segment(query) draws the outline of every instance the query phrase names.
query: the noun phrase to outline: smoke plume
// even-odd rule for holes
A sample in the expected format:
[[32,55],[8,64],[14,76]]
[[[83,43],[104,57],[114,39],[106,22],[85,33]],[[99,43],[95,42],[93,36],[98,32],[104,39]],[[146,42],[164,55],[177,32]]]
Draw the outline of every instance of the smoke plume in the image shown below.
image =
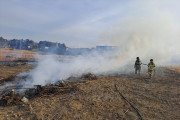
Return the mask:
[[[178,21],[170,12],[160,12],[158,4],[154,6],[154,2],[148,4],[142,1],[138,1],[140,2],[128,6],[132,7],[131,10],[136,10],[136,12],[128,12],[126,16],[122,18],[117,22],[103,30],[101,34],[99,35],[99,39],[103,45],[108,45],[118,47],[113,51],[107,52],[102,54],[95,52],[86,55],[78,56],[72,58],[68,61],[61,62],[54,58],[46,57],[39,60],[39,64],[35,69],[30,72],[31,79],[28,81],[33,84],[39,84],[44,85],[48,83],[54,83],[59,80],[64,80],[71,76],[79,76],[86,73],[91,72],[97,74],[102,74],[112,72],[120,72],[129,65],[133,70],[133,65],[135,60],[137,56],[141,59],[143,63],[148,63],[150,59],[154,59],[154,61],[157,66],[164,65],[170,65],[174,61],[178,61],[177,59],[179,55],[180,36],[179,33],[180,33]],[[141,13],[142,9],[144,14]]]

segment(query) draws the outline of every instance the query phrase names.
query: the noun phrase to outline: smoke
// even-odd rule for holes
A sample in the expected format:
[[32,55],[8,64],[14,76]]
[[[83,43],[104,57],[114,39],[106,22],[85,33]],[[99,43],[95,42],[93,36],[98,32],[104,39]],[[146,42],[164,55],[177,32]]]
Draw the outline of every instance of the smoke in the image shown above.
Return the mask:
[[[133,4],[136,6],[130,9],[135,11],[136,12],[128,13],[126,17],[123,18],[116,23],[106,29],[103,33],[99,35],[99,39],[103,42],[108,45],[114,45],[119,46],[119,53],[120,51],[119,57],[122,58],[122,57],[128,62],[133,60],[131,59],[135,59],[138,55],[145,63],[149,62],[149,59],[153,58],[158,65],[163,65],[172,64],[174,60],[179,55],[180,47],[179,49],[180,41],[179,39],[180,35],[180,31],[178,21],[178,19],[171,14],[168,10],[168,12],[163,11],[163,12],[158,10],[163,8],[157,5],[161,5],[159,3],[154,1],[149,5],[143,2],[144,1],[140,1],[136,3]],[[142,3],[142,7],[138,8],[137,5],[141,5],[139,4]],[[152,3],[156,3],[155,7]],[[165,3],[170,3],[166,1]],[[152,5],[151,7],[149,6]]]
[[[90,72],[97,74],[106,74],[112,72],[122,72],[123,69],[129,65],[133,70],[133,65],[136,57],[139,56],[143,63],[148,63],[150,59],[154,59],[156,66],[172,64],[173,61],[179,61],[174,59],[180,54],[178,52],[180,43],[179,39],[180,37],[179,33],[180,33],[178,21],[173,15],[168,12],[164,12],[160,11],[158,5],[154,6],[154,0],[151,4],[141,1],[134,4],[133,8],[131,8],[132,12],[128,11],[126,16],[122,17],[118,22],[114,23],[102,32],[99,36],[100,41],[104,45],[108,45],[117,46],[117,49],[101,54],[96,52],[90,53],[86,55],[78,56],[74,57],[67,61],[61,62],[56,59],[52,57],[46,57],[39,59],[39,64],[35,69],[30,72],[30,78],[26,81],[34,85],[38,84],[43,85],[50,83],[54,83],[60,80],[65,80],[71,76],[80,76],[83,74]],[[144,11],[143,15],[141,11]],[[136,10],[135,12],[132,10]],[[131,5],[128,6],[132,7]]]
[[[113,51],[110,51],[106,53],[100,53],[96,51],[93,52],[86,55],[77,56],[73,57],[69,60],[60,61],[56,58],[52,56],[45,56],[38,59],[39,62],[38,63],[37,67],[31,71],[28,75],[29,76],[26,81],[21,84],[30,85],[44,85],[50,83],[52,84],[58,82],[56,81],[65,80],[71,76],[75,76],[77,77],[90,72],[96,74],[105,74],[118,69],[121,66],[117,66],[117,62],[121,62],[116,60],[116,56],[112,55]],[[28,74],[23,74],[26,75]]]

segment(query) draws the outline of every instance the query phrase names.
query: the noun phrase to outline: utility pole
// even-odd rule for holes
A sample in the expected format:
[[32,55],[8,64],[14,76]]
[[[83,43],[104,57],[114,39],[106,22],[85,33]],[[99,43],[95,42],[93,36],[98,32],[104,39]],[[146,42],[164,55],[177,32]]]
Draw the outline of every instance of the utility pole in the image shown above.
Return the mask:
[[22,59],[22,50],[21,52],[22,46],[22,38],[20,41],[20,57],[19,55],[20,59]]

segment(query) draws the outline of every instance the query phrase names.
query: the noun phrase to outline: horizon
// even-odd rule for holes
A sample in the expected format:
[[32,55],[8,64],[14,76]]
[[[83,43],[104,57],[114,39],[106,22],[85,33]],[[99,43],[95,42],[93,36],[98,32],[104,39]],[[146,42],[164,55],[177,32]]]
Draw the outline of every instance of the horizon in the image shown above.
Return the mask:
[[[46,40],[35,41],[31,39],[25,38],[26,39],[23,38],[19,39],[15,38],[7,39],[2,36],[0,36],[1,37],[4,39],[9,41],[14,39],[17,40],[32,40],[34,42],[39,43],[40,41],[44,41],[56,43],[65,44],[66,46],[66,43],[59,42]],[[73,47],[65,46],[68,48],[89,48],[90,49],[95,48],[101,46],[105,46],[109,47],[107,46],[112,47],[118,47],[120,46],[116,46],[104,45],[95,45],[97,46],[87,47],[82,47],[84,46],[80,47]]]
[[[121,0],[111,0],[113,1],[105,0],[92,1],[90,0],[79,0],[75,1],[71,0],[66,1],[64,0],[59,1],[43,0],[30,0],[32,1],[14,0],[8,1],[4,0],[0,0],[0,36],[9,39],[14,38],[19,39],[24,38],[30,39],[36,41],[42,41],[46,40],[56,42],[61,42],[65,44],[70,47],[90,47],[100,45],[117,45],[117,41],[121,41],[136,32],[128,28],[130,26],[134,27],[138,32],[142,28],[137,27],[139,23],[135,26],[136,22],[137,21],[144,24],[147,29],[147,33],[152,29],[145,25],[150,24],[151,26],[153,20],[159,24],[164,20],[172,24],[175,30],[179,32],[179,25],[180,16],[178,12],[179,10],[180,1],[176,0],[169,1],[167,0],[162,0],[158,1],[154,0],[148,1],[138,0],[134,1],[130,0],[125,1]],[[122,37],[117,35],[122,33],[128,29],[128,33],[126,33],[126,37],[122,36]],[[145,21],[152,18],[154,18],[150,21]],[[116,38],[116,42],[113,42],[114,38]],[[128,24],[124,22],[129,21]]]

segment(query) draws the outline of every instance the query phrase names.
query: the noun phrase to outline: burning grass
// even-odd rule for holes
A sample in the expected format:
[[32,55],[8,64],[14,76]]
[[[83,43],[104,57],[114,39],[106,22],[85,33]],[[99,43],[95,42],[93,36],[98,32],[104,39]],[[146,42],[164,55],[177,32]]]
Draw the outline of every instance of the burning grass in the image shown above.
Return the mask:
[[[171,70],[164,68],[158,68],[157,73],[155,77],[151,79],[147,79],[147,75],[143,73],[140,77],[129,74],[125,75],[118,75],[118,74],[111,76],[110,75],[98,76],[91,73],[86,74],[81,77],[71,77],[67,80],[63,82],[59,82],[53,85],[50,84],[45,86],[41,86],[37,93],[31,96],[29,95],[29,101],[27,104],[20,102],[23,104],[17,104],[13,106],[0,107],[0,110],[4,112],[0,116],[3,119],[83,119],[90,120],[94,119],[98,120],[107,119],[138,119],[140,118],[135,110],[131,105],[131,104],[137,109],[144,120],[145,119],[149,120],[156,119],[179,119],[180,112],[178,108],[180,107],[179,84],[180,75],[176,71],[176,73]],[[131,103],[130,104],[120,96],[119,92]],[[35,88],[28,91],[35,92]]]
[[[16,100],[15,97],[12,100],[12,94],[4,96],[0,101],[5,103],[2,105],[17,105],[13,108],[17,110],[16,106],[22,107],[22,105],[27,107],[28,111],[24,112],[19,115],[20,110],[10,115],[11,118],[16,118],[16,116],[23,118],[26,116],[26,118],[31,118],[34,114],[37,120],[38,118],[45,119],[99,119],[108,119],[112,118],[113,119],[122,118],[128,115],[128,117],[137,118],[136,114],[127,103],[122,100],[114,89],[110,88],[113,87],[113,83],[101,86],[101,82],[105,82],[105,78],[100,78],[94,75],[94,74],[89,73],[83,76],[76,79],[75,83],[71,77],[70,79],[65,82],[59,82],[59,84],[43,86],[39,88],[38,92],[32,94],[32,89],[27,90],[25,93],[29,95],[28,99],[30,99],[29,105],[23,105],[21,99]],[[39,104],[43,105],[41,107],[43,111],[41,111],[39,107],[34,107],[38,105]],[[119,96],[115,99],[113,98],[114,94],[115,95]],[[40,110],[40,114],[35,114],[35,113]],[[45,110],[44,109],[49,106],[49,108]],[[47,113],[52,113],[47,115],[46,117]],[[124,109],[124,106],[126,110],[122,110]],[[44,117],[44,112],[46,113]],[[26,114],[29,113],[29,115]],[[31,106],[30,108],[28,107]]]
[[5,106],[3,107],[7,106],[12,105],[17,105],[21,103],[22,101],[21,102],[22,98],[23,97],[17,96],[12,96],[12,93],[11,92],[3,96],[0,100],[0,106]]

